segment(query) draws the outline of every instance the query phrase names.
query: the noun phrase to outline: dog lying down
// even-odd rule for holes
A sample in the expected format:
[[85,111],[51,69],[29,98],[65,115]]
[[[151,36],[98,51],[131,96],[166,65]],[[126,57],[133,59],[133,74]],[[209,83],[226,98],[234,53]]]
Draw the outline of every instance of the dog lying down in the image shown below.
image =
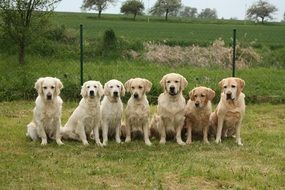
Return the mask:
[[61,116],[62,104],[63,102],[59,95],[60,95],[60,90],[64,87],[59,79],[51,77],[44,77],[38,79],[35,84],[35,88],[37,91],[38,95],[35,102],[35,107],[33,110],[33,119],[27,126],[27,131],[26,136],[30,137],[33,140],[41,139],[41,145],[46,145],[48,139],[52,139],[56,141],[59,146],[63,144],[60,137]]
[[241,141],[240,132],[241,128],[241,124],[245,113],[245,96],[242,92],[245,85],[245,81],[239,78],[230,77],[223,80],[219,82],[219,85],[222,90],[220,100],[216,109],[210,116],[210,127],[213,132],[216,136],[216,143],[220,143],[222,135],[224,137],[235,136],[238,145],[243,145]]
[[61,128],[61,134],[63,139],[71,139],[81,141],[85,145],[89,145],[87,139],[90,138],[91,133],[94,133],[95,139],[97,145],[102,146],[99,137],[99,130],[101,117],[100,114],[100,99],[103,94],[103,87],[99,81],[88,81],[83,84],[81,90],[81,94],[82,98],[78,106],[74,111],[63,128]]

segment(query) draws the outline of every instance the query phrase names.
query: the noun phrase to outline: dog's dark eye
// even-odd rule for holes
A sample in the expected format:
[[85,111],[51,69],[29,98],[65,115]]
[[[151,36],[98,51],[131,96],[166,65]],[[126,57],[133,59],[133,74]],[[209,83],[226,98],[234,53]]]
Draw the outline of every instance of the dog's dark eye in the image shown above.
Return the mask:
[[87,88],[90,88],[90,86],[87,86]]
[[180,82],[176,80],[175,83],[179,83]]
[[45,86],[42,88],[47,89],[47,87]]
[[119,84],[118,86],[117,84],[117,88],[120,88]]
[[134,85],[133,87],[132,85],[131,89],[135,89]]
[[201,97],[205,97],[205,95],[203,94],[201,94]]
[[110,88],[113,88],[113,86],[110,86]]
[[232,89],[233,88],[237,87],[235,85],[231,85]]
[[139,85],[139,89],[142,89],[144,87],[140,86]]
[[54,89],[56,87],[52,86],[51,85],[51,89]]
[[222,87],[225,89],[228,87],[226,86]]
[[194,95],[195,98],[197,98],[197,95]]
[[94,86],[94,88],[97,88],[97,86]]
[[167,81],[167,83],[171,83],[171,81]]

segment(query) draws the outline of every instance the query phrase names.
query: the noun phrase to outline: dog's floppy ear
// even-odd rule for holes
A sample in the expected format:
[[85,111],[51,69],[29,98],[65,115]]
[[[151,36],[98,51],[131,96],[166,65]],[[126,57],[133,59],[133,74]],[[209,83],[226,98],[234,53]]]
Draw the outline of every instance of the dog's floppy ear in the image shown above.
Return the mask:
[[160,82],[161,87],[165,90],[166,86],[166,79],[167,75],[164,75]]
[[152,84],[149,80],[145,79],[143,79],[144,83],[145,91],[146,93],[150,92],[151,88],[152,88]]
[[126,92],[130,92],[131,90],[131,85],[133,78],[129,79],[128,81],[126,81],[124,85],[125,87]]
[[193,89],[189,92],[189,97],[191,101],[194,101],[194,98],[195,88]]
[[209,101],[212,101],[215,96],[215,91],[210,88],[207,88],[207,97]]
[[86,82],[82,85],[81,89],[81,93],[80,93],[83,98],[87,97],[87,91],[86,87],[87,83]]
[[188,80],[187,82],[186,78],[181,75],[180,75],[181,89],[182,92],[186,87],[188,84]]
[[63,88],[63,84],[62,83],[58,78],[54,78],[56,85],[55,91],[56,95],[59,95],[60,94],[60,90]]
[[98,93],[100,97],[104,95],[104,92],[102,84],[101,85],[100,81],[96,82],[98,83]]
[[223,89],[223,84],[224,86],[225,79],[222,79],[218,84],[221,89]]
[[104,84],[104,95],[106,96],[110,96],[110,93],[108,85],[109,83],[108,82]]
[[125,89],[124,85],[120,82],[121,89],[120,96],[123,96],[121,97],[125,96]]
[[44,80],[44,78],[42,77],[38,79],[35,84],[34,87],[36,89],[38,94],[42,94],[43,93],[42,88],[42,84]]
[[238,84],[237,92],[237,96],[239,96],[239,95],[243,90],[245,85],[245,81],[239,78],[235,78],[235,79]]

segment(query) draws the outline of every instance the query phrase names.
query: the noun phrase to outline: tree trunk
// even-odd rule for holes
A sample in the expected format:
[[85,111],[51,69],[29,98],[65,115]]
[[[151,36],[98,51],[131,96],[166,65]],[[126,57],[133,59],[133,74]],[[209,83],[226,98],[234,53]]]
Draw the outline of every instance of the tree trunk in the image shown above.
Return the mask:
[[262,20],[262,24],[264,24],[264,17],[261,17]]
[[170,10],[166,9],[166,14],[165,19],[167,22],[168,19],[168,15],[169,11]]
[[98,13],[98,18],[102,18],[101,17],[102,10],[100,9]]
[[134,13],[134,20],[135,22],[136,18],[137,13]]
[[23,65],[25,62],[25,43],[23,42],[19,42],[19,64]]

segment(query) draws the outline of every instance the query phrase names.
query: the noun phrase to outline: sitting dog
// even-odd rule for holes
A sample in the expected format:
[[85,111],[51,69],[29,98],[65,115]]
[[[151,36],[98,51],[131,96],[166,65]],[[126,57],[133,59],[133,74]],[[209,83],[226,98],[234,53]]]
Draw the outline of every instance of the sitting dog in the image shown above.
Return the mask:
[[104,84],[104,95],[105,95],[101,103],[101,123],[103,134],[103,145],[106,146],[108,141],[108,136],[113,136],[115,130],[116,135],[115,133],[116,142],[119,143],[121,142],[120,135],[121,126],[121,122],[123,110],[123,104],[120,97],[125,95],[125,90],[124,86],[120,81],[116,80],[111,80]]
[[210,120],[211,129],[213,130],[216,135],[216,143],[221,143],[222,132],[224,136],[231,136],[236,135],[236,141],[238,145],[243,145],[241,141],[240,132],[241,127],[241,123],[245,113],[245,96],[242,92],[245,85],[245,81],[239,78],[230,77],[223,80],[219,82],[219,85],[222,90],[220,100],[216,109],[211,115]]
[[95,139],[97,145],[102,146],[99,137],[99,129],[101,117],[100,114],[100,99],[103,94],[103,87],[99,81],[88,81],[83,84],[81,90],[81,94],[82,98],[78,106],[74,111],[63,128],[61,130],[61,134],[64,139],[71,139],[81,141],[85,145],[89,145],[88,140],[87,142],[87,137],[90,138],[91,133],[94,133]]
[[171,73],[166,75],[161,79],[160,83],[164,90],[163,94],[160,94],[158,98],[157,115],[155,116],[158,123],[158,128],[160,135],[160,143],[165,145],[166,139],[166,133],[175,133],[177,143],[181,145],[185,145],[181,138],[181,131],[183,127],[184,123],[185,115],[185,110],[186,102],[183,96],[182,91],[184,90],[188,83],[187,81],[181,74]]
[[212,113],[212,107],[211,102],[214,97],[215,97],[215,93],[212,89],[204,87],[197,87],[190,91],[189,96],[190,98],[187,103],[185,110],[185,127],[187,130],[187,139],[186,143],[191,145],[192,141],[192,131],[195,133],[199,134],[203,133],[203,139],[204,143],[209,143],[208,138],[208,133],[210,122],[209,122],[211,111]]
[[126,125],[125,123],[126,137],[125,142],[130,142],[131,140],[131,132],[135,133],[136,132],[138,131],[144,134],[144,138],[145,144],[150,146],[151,144],[150,140],[149,139],[149,114],[150,110],[149,103],[146,96],[146,93],[150,91],[152,86],[152,84],[149,80],[140,78],[133,78],[129,80],[125,83],[125,87],[126,91],[131,93],[131,97],[128,101],[126,109]]
[[55,139],[58,145],[62,145],[63,144],[60,137],[61,117],[62,104],[63,102],[59,95],[60,95],[60,90],[64,87],[59,79],[50,77],[43,77],[45,78],[40,78],[36,81],[35,86],[36,91],[37,89],[38,95],[35,102],[35,107],[33,111],[33,120],[27,126],[27,134],[32,140],[36,140],[41,137],[41,145],[46,145],[48,139]]

